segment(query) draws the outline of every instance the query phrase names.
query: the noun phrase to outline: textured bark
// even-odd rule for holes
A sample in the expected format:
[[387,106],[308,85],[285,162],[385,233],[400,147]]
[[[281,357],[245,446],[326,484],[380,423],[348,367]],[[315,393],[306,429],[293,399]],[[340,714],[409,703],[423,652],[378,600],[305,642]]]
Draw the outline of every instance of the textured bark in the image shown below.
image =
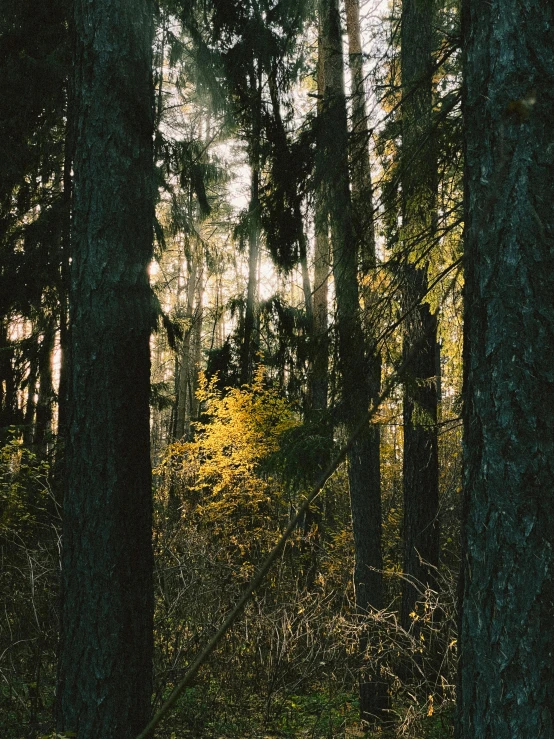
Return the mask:
[[402,118],[402,184],[404,253],[402,269],[404,310],[408,310],[417,303],[417,308],[409,313],[404,325],[404,356],[407,379],[404,389],[403,410],[404,435],[403,473],[404,509],[403,539],[404,545],[404,571],[408,578],[402,584],[401,622],[405,629],[411,625],[410,613],[414,612],[421,589],[434,584],[439,555],[438,496],[437,386],[436,379],[437,318],[424,298],[427,288],[427,269],[425,261],[417,267],[409,261],[426,247],[434,229],[437,185],[437,166],[432,123],[432,86],[434,39],[434,0],[403,0],[401,26]]
[[154,317],[147,272],[152,246],[154,189],[152,139],[153,132],[151,63],[152,8],[148,0],[76,0],[74,7],[75,33],[75,139],[73,225],[70,306],[72,356],[66,490],[64,502],[62,579],[63,598],[58,691],[58,730],[77,732],[79,739],[132,739],[144,726],[150,713],[153,610],[151,524],[151,477],[149,447],[149,336]]
[[465,400],[463,604],[461,623],[461,687],[459,699],[459,736],[465,739],[509,739],[528,737],[550,739],[554,734],[554,631],[551,624],[554,607],[554,371],[554,307],[553,302],[554,246],[554,7],[550,1],[512,0],[464,1],[464,93],[466,181],[465,286]]
[[375,240],[372,185],[369,151],[369,136],[364,81],[363,56],[360,23],[359,0],[345,0],[346,18],[349,52],[349,64],[352,92],[352,121],[350,141],[352,197],[356,228],[357,241],[359,245],[361,270],[364,275],[375,265]]
[[[367,372],[364,351],[365,342],[361,324],[358,289],[357,258],[349,184],[348,159],[348,136],[340,18],[337,0],[320,0],[320,12],[322,21],[325,92],[320,144],[320,163],[325,189],[325,202],[329,217],[333,256],[333,270],[336,296],[343,416],[349,432],[357,426],[378,391],[375,381]],[[372,429],[368,426],[355,440],[348,456],[350,492],[355,553],[354,583],[357,609],[362,615],[372,608],[380,609],[383,604],[381,536],[381,512],[379,459],[372,444]],[[360,708],[363,719],[379,713],[387,704],[386,686],[375,680],[363,678],[360,692]]]

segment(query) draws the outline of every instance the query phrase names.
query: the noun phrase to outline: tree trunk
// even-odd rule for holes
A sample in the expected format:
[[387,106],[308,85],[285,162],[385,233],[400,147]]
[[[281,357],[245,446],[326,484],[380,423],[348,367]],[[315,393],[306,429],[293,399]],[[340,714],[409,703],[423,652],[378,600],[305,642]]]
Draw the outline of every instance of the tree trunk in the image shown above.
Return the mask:
[[249,208],[249,244],[247,298],[245,310],[244,331],[240,361],[240,385],[252,382],[253,373],[255,348],[255,335],[258,289],[259,235],[259,169],[257,165],[252,168],[251,197]]
[[192,331],[191,354],[192,361],[189,376],[189,411],[187,417],[185,433],[190,436],[191,422],[198,420],[199,412],[199,404],[197,396],[198,384],[198,378],[202,356],[203,305],[204,279],[204,271],[202,265],[199,265],[196,291],[193,332]]
[[36,421],[33,442],[35,449],[41,454],[46,454],[48,450],[48,443],[51,441],[54,397],[52,363],[55,339],[55,331],[53,325],[47,325],[52,323],[52,319],[48,318],[39,348],[38,368],[39,376],[39,390],[36,411]]
[[66,119],[63,178],[63,200],[64,208],[61,238],[60,300],[60,374],[58,394],[58,425],[57,430],[58,440],[65,441],[67,433],[69,420],[69,391],[71,359],[70,355],[71,347],[69,332],[68,297],[70,286],[71,232],[72,182],[73,154],[73,108],[72,81],[69,79],[67,87]]
[[[325,411],[327,407],[328,391],[329,339],[328,335],[329,327],[328,313],[329,309],[328,303],[330,260],[330,253],[328,235],[316,225],[314,272],[312,352],[312,359],[309,380],[309,390],[310,406],[312,411]],[[319,210],[319,204],[315,208]]]
[[356,228],[356,236],[360,251],[360,263],[363,276],[375,266],[375,238],[371,170],[369,154],[369,138],[364,81],[363,56],[360,23],[359,0],[345,0],[347,29],[349,52],[349,64],[352,92],[352,121],[350,143],[352,197]]
[[79,739],[131,739],[139,733],[149,717],[151,692],[153,603],[151,528],[151,476],[149,446],[149,340],[153,317],[147,269],[152,251],[154,185],[153,172],[152,7],[148,1],[97,0],[93,3],[77,0],[74,5],[75,35],[75,139],[73,225],[70,308],[72,358],[67,466],[68,481],[64,504],[62,578],[63,597],[58,692],[58,731],[77,732]]
[[211,349],[219,350],[223,347],[224,343],[225,315],[225,307],[223,297],[222,276],[218,275],[217,279],[216,296],[216,310],[214,318],[214,329]]
[[548,739],[554,735],[554,631],[551,624],[554,607],[554,379],[552,365],[554,346],[553,282],[554,258],[554,7],[551,3],[522,0],[464,0],[464,88],[466,186],[465,277],[465,316],[463,600],[460,641],[459,737],[466,739],[508,739],[528,737]]
[[313,333],[313,300],[308,263],[306,237],[303,230],[300,239],[300,245],[299,254],[301,270],[302,281],[304,300],[304,305],[308,324],[312,333]]
[[29,366],[29,371],[27,379],[27,394],[24,420],[23,443],[28,448],[32,446],[35,427],[36,401],[35,399],[38,371],[38,347],[34,346],[30,357]]
[[[323,34],[324,77],[325,83],[323,119],[320,129],[319,163],[325,188],[325,204],[328,211],[333,254],[333,269],[336,296],[342,407],[345,424],[350,433],[357,425],[378,391],[366,369],[364,350],[365,343],[360,317],[358,289],[357,258],[349,184],[348,159],[348,135],[340,19],[337,0],[319,0]],[[362,616],[373,608],[380,609],[383,603],[381,536],[381,511],[379,458],[375,459],[372,430],[368,426],[357,438],[348,457],[350,490],[355,553],[354,583],[357,609]],[[379,714],[389,705],[386,687],[375,673],[371,681],[366,674],[361,682],[360,705],[362,718],[367,719]]]
[[[361,281],[360,288],[364,310],[364,327],[367,338],[367,362],[370,388],[373,399],[379,394],[381,374],[381,359],[374,348],[377,331],[372,313],[375,298],[369,278],[371,272],[376,267],[376,254],[369,140],[364,82],[363,57],[361,36],[359,0],[345,0],[347,30],[349,49],[349,63],[352,91],[352,124],[350,134],[350,146],[352,202]],[[371,485],[377,486],[380,499],[380,426],[376,423],[372,423],[368,433],[368,463],[372,477]]]
[[[311,365],[308,380],[308,405],[311,412],[325,411],[327,407],[329,351],[328,324],[329,276],[331,263],[330,256],[328,212],[324,202],[325,198],[324,187],[321,185],[316,195],[315,210],[315,244],[314,267],[314,285],[312,305],[313,320],[312,327]],[[325,92],[324,75],[324,46],[320,20],[320,29],[318,41],[318,58],[317,75],[318,97],[318,117],[323,115],[323,97]]]
[[250,144],[251,188],[249,210],[249,246],[247,300],[245,311],[243,340],[240,352],[240,384],[247,384],[252,381],[255,362],[256,346],[256,338],[259,264],[260,254],[259,244],[260,236],[260,204],[259,199],[260,177],[260,159],[262,102],[261,73],[259,67],[252,75],[251,91],[252,97],[252,130]]
[[437,404],[436,370],[437,318],[424,298],[428,282],[426,260],[418,267],[411,262],[428,244],[434,230],[437,186],[437,164],[432,127],[432,86],[434,39],[434,0],[403,0],[401,25],[402,119],[402,160],[401,164],[403,215],[402,293],[404,310],[409,312],[404,324],[404,354],[406,377],[403,405],[404,439],[403,474],[404,506],[403,540],[404,544],[404,572],[408,579],[402,581],[401,624],[409,629],[421,590],[434,585],[439,556]]
[[189,405],[189,393],[191,369],[191,344],[195,318],[194,313],[194,299],[198,277],[198,260],[196,254],[191,253],[191,257],[187,258],[189,275],[187,286],[187,299],[186,314],[187,324],[182,342],[178,378],[178,386],[175,431],[175,438],[180,439],[188,435],[187,424],[187,405]]
[[[314,422],[329,435],[329,450],[332,446],[332,426],[321,422],[327,408],[329,350],[328,327],[328,289],[330,265],[330,255],[327,213],[324,190],[321,185],[315,199],[315,224],[314,287],[311,293],[306,250],[306,244],[304,236],[300,253],[305,299],[306,316],[309,328],[309,358],[305,412],[306,420]],[[304,534],[309,534],[316,525],[317,532],[307,572],[306,582],[308,589],[312,588],[320,565],[318,551],[328,517],[324,522],[324,512],[329,510],[327,495],[323,493],[306,512],[304,523]],[[323,42],[320,22],[318,45],[317,82],[318,92],[318,117],[323,114],[324,76]],[[323,453],[320,462],[322,468],[329,462]]]
[[14,366],[14,348],[9,339],[8,331],[9,321],[6,319],[0,322],[0,433],[6,432],[11,426],[15,426],[22,420],[18,405],[16,373]]

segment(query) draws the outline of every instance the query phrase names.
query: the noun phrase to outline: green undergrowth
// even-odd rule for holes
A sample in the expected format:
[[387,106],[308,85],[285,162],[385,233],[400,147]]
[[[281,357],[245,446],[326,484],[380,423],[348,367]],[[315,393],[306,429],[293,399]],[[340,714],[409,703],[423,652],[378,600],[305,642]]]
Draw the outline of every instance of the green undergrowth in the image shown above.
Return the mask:
[[[453,710],[445,710],[431,716],[417,714],[407,727],[400,728],[403,716],[398,710],[399,724],[387,730],[376,728],[364,731],[358,719],[358,701],[353,693],[341,691],[331,694],[323,691],[302,695],[287,695],[274,700],[269,707],[260,696],[254,695],[240,707],[227,700],[214,681],[209,685],[198,685],[188,689],[180,699],[177,706],[156,734],[156,739],[351,739],[359,736],[368,739],[397,739],[400,735],[408,739],[450,739],[453,735]],[[16,710],[2,712],[0,723],[0,735],[4,739],[54,739],[51,726],[52,706],[42,705],[34,727],[29,725],[28,717]],[[7,708],[6,694],[3,708]]]
[[198,685],[188,689],[179,700],[177,709],[156,735],[157,739],[177,739],[192,737],[199,739],[347,739],[357,737],[368,739],[397,739],[400,735],[407,739],[450,739],[453,735],[453,717],[450,709],[427,717],[423,707],[401,728],[405,717],[400,709],[397,713],[399,722],[387,729],[362,727],[358,717],[359,708],[356,694],[345,691],[330,692],[324,691],[273,698],[269,706],[262,696],[253,695],[239,706],[226,699],[214,681],[209,685]]

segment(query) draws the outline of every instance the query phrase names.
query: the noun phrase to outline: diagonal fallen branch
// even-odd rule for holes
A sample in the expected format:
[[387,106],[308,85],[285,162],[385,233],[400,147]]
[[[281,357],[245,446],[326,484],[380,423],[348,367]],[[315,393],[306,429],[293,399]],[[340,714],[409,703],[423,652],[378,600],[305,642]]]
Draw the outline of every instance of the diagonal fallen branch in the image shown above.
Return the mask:
[[330,478],[346,458],[358,436],[376,413],[382,403],[397,384],[407,360],[405,360],[400,368],[389,380],[369,411],[364,414],[350,436],[348,440],[321,475],[278,541],[217,631],[192,663],[184,676],[145,728],[135,739],[148,739],[164,717],[173,707],[185,688],[189,686],[201,667],[208,659],[223,638],[241,614],[247,604],[283,550],[287,541],[297,528],[304,515]]

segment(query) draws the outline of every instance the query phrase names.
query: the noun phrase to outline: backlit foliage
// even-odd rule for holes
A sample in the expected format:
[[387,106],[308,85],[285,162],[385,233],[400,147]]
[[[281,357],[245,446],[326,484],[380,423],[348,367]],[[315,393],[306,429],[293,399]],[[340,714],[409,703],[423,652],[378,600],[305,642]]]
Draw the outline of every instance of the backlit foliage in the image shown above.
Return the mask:
[[195,424],[195,437],[191,442],[177,441],[169,446],[157,471],[165,495],[175,495],[187,516],[193,516],[229,549],[239,555],[243,572],[247,575],[258,555],[276,541],[280,531],[280,524],[288,512],[284,487],[264,469],[264,463],[278,450],[281,434],[300,423],[297,414],[275,389],[266,385],[263,368],[259,368],[251,385],[220,392],[217,388],[217,375],[209,381],[202,375],[198,395],[203,407],[203,419]]

